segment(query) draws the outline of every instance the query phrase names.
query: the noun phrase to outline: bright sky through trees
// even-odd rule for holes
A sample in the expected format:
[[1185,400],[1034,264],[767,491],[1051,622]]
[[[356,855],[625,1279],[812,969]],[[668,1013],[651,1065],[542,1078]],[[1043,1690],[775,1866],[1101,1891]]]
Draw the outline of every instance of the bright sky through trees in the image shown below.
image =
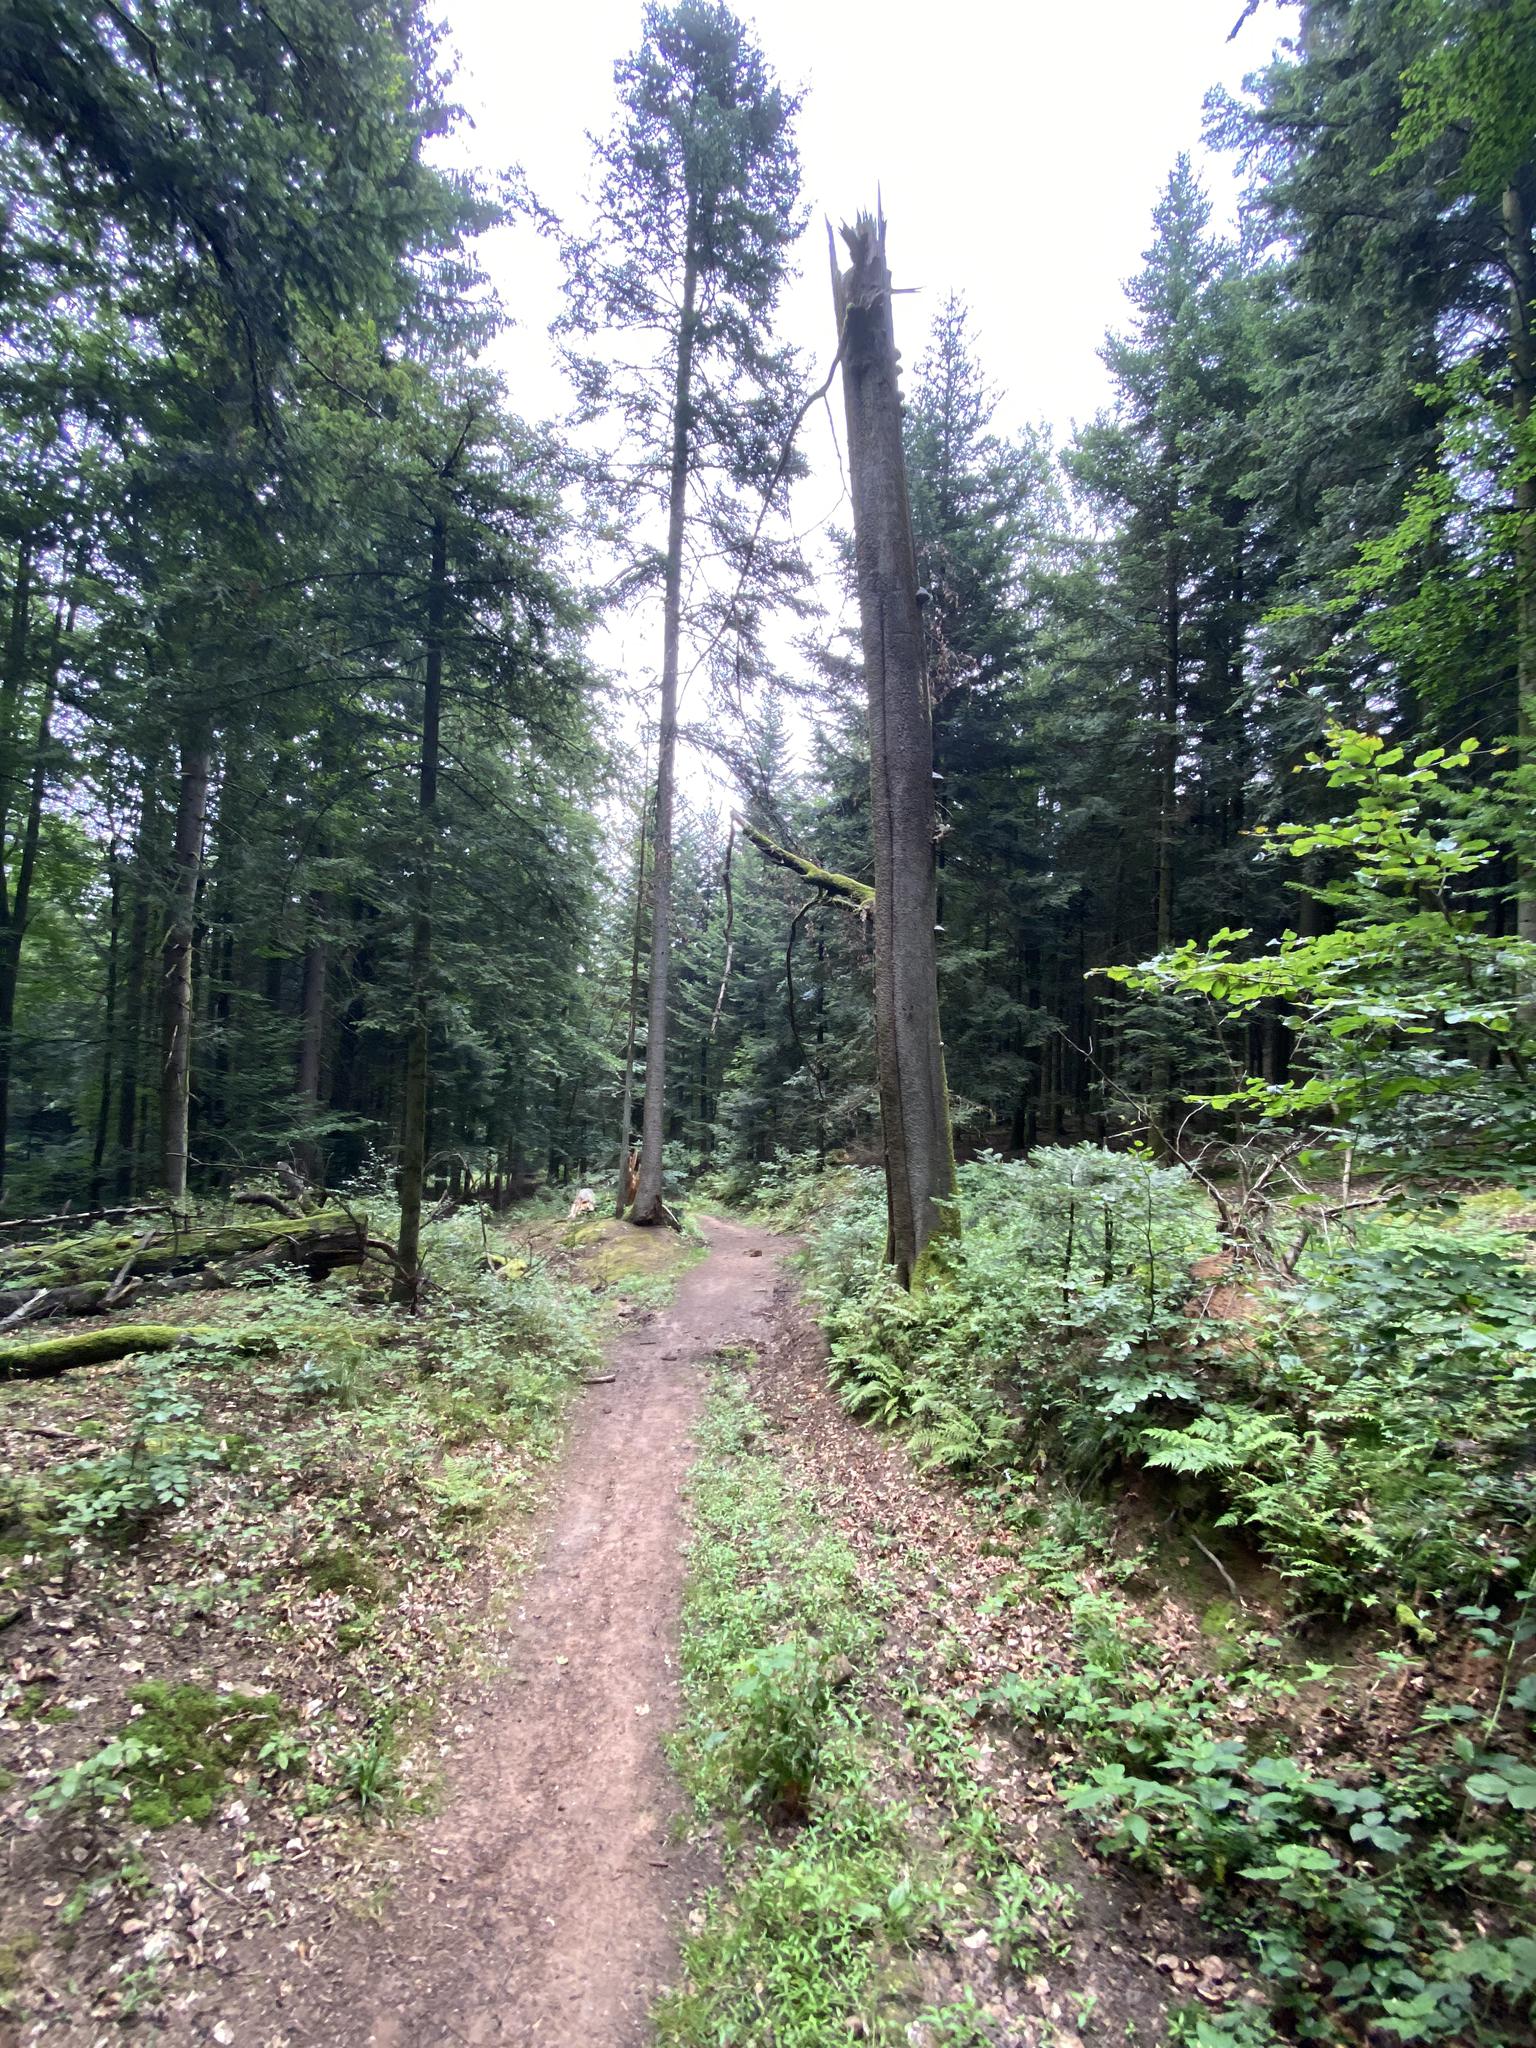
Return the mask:
[[[877,9],[845,0],[772,0],[746,12],[783,81],[807,89],[798,131],[812,221],[787,326],[824,369],[831,326],[821,216],[838,221],[873,200],[878,179],[893,227],[892,258],[900,282],[920,288],[908,329],[914,346],[945,292],[962,290],[1012,419],[1046,419],[1061,430],[1092,415],[1109,391],[1097,352],[1150,236],[1150,213],[1175,155],[1189,149],[1205,169],[1219,219],[1232,213],[1236,166],[1200,150],[1201,101],[1214,84],[1233,86],[1267,59],[1285,22],[1275,0],[1265,0],[1231,43],[1242,0],[1105,0],[1095,6],[960,0],[941,9]],[[578,210],[589,167],[586,131],[604,128],[613,102],[613,61],[639,39],[639,0],[591,0],[527,11],[497,0],[448,0],[449,41],[461,60],[454,93],[475,126],[460,133],[455,151],[486,169],[520,161],[540,199],[563,215]],[[527,229],[504,236],[492,265],[519,330],[502,345],[520,403],[533,414],[559,405],[561,388],[545,332],[562,290],[555,249]]]
[[[947,292],[963,292],[988,371],[1004,389],[999,425],[1048,420],[1060,440],[1107,401],[1110,385],[1098,353],[1106,329],[1124,318],[1123,290],[1151,236],[1151,211],[1176,155],[1188,149],[1206,177],[1219,221],[1235,215],[1236,165],[1201,149],[1201,103],[1213,85],[1235,86],[1268,59],[1286,21],[1275,0],[1265,0],[1230,43],[1242,0],[1106,0],[1096,6],[961,0],[936,12],[809,0],[770,0],[747,14],[781,80],[806,91],[798,128],[810,222],[801,247],[801,274],[786,296],[784,334],[805,351],[808,383],[819,382],[831,355],[832,331],[823,217],[840,222],[880,194],[892,223],[891,260],[898,284],[914,289],[897,324],[909,369]],[[580,218],[589,174],[588,132],[604,130],[614,102],[613,63],[639,39],[639,0],[593,0],[529,11],[495,0],[448,0],[449,45],[460,61],[453,94],[470,119],[451,144],[454,159],[488,172],[519,162],[539,200],[564,218]],[[570,398],[547,333],[564,291],[556,246],[526,222],[493,238],[486,260],[516,325],[495,347],[517,405],[530,417],[559,413]],[[812,476],[795,491],[795,524],[803,532],[848,514],[825,408],[817,408],[801,433]],[[601,642],[604,663],[635,680],[654,666],[653,621],[645,611],[610,620]]]

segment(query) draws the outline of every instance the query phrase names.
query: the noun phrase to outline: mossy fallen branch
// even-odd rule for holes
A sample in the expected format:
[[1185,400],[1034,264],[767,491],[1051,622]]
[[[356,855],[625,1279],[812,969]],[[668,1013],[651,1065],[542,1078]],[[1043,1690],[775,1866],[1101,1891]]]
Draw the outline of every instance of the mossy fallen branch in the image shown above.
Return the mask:
[[83,1366],[110,1361],[137,1353],[165,1351],[202,1332],[185,1326],[144,1324],[136,1325],[109,1325],[56,1337],[0,1343],[0,1381],[54,1377]]
[[737,814],[734,821],[763,857],[799,876],[827,897],[862,915],[870,914],[875,901],[875,889],[852,877],[826,869],[779,845]]

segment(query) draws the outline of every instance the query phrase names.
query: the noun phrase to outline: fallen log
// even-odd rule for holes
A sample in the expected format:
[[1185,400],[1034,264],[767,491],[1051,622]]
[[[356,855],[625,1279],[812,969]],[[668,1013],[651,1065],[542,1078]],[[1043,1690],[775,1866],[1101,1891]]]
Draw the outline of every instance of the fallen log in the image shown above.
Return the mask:
[[[118,1247],[116,1262],[105,1277],[60,1281],[49,1271],[32,1276],[25,1285],[0,1288],[0,1330],[52,1317],[98,1315],[144,1300],[236,1285],[246,1274],[268,1263],[305,1267],[311,1279],[319,1280],[341,1267],[361,1267],[370,1256],[392,1261],[394,1248],[368,1232],[366,1219],[332,1215],[301,1219],[262,1222],[256,1226],[237,1225],[184,1235],[178,1242],[131,1247],[125,1258]],[[10,1261],[0,1261],[0,1274]]]
[[303,1216],[303,1210],[269,1191],[253,1190],[241,1190],[232,1195],[233,1203],[241,1206],[267,1208],[288,1219],[297,1219]]
[[[4,1312],[0,1329],[16,1327],[20,1321],[30,1322],[61,1316],[79,1316],[104,1312],[104,1301],[110,1282],[96,1281],[77,1285],[40,1289],[28,1287],[0,1292],[0,1312]],[[119,1306],[138,1292],[130,1285],[119,1300]]]
[[0,1342],[0,1381],[38,1379],[58,1376],[73,1369],[140,1353],[165,1351],[200,1333],[186,1326],[144,1325],[111,1325],[51,1338]]
[[300,1264],[320,1259],[326,1271],[336,1264],[359,1263],[368,1240],[366,1220],[337,1209],[294,1218],[262,1216],[258,1221],[214,1225],[163,1234],[157,1242],[140,1247],[132,1236],[117,1232],[98,1232],[45,1245],[20,1247],[0,1253],[0,1281],[33,1293],[41,1286],[54,1290],[99,1282],[109,1286],[131,1254],[133,1272],[141,1279],[193,1270],[270,1248]]

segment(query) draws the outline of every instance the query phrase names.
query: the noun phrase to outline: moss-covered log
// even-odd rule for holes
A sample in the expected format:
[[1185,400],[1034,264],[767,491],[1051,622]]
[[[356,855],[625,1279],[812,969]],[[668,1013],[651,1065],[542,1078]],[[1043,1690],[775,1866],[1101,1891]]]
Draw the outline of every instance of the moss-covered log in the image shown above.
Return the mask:
[[16,1247],[0,1255],[0,1284],[16,1292],[25,1287],[65,1288],[113,1281],[130,1254],[135,1277],[182,1273],[257,1254],[272,1246],[295,1263],[308,1263],[317,1255],[331,1264],[356,1263],[362,1256],[366,1226],[339,1209],[296,1218],[265,1216],[258,1220],[166,1232],[145,1245],[129,1231],[96,1231],[73,1239]]
[[[108,1280],[49,1289],[32,1286],[0,1290],[0,1322],[26,1307],[28,1321],[63,1315],[86,1315],[98,1312],[112,1283]],[[41,1291],[43,1300],[36,1300]],[[117,1305],[124,1305],[121,1296]]]
[[139,1325],[110,1325],[50,1338],[0,1341],[0,1380],[32,1380],[57,1376],[77,1368],[113,1360],[138,1353],[166,1351],[196,1333],[183,1326],[143,1324]]

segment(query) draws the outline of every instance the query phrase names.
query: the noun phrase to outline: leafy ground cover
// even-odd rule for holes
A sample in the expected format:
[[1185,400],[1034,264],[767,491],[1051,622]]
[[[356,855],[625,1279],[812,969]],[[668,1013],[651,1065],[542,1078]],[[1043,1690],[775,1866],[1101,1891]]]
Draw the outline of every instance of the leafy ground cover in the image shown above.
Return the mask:
[[[1080,2043],[1091,2030],[1125,2041],[1160,2035],[1177,1990],[1153,1953],[1224,2003],[1239,1987],[1226,1960],[1211,1954],[1185,1969],[1192,1927],[1177,1900],[1150,1910],[1143,1895],[1094,1869],[1055,1823],[1045,1777],[987,1727],[954,1679],[971,1654],[994,1673],[1026,1653],[982,1613],[996,1565],[969,1504],[951,1488],[922,1480],[902,1454],[879,1445],[829,1403],[812,1327],[789,1313],[773,1352],[761,1360],[722,1360],[699,1441],[683,1651],[688,1715],[673,1747],[695,1816],[718,1850],[721,1882],[693,1915],[680,1983],[656,2015],[662,2043],[819,2048],[851,2039],[893,2044]],[[970,1638],[951,1625],[960,1613],[976,1626]]]
[[646,1252],[655,1272],[615,1275],[574,1264],[554,1219],[490,1234],[471,1216],[434,1226],[429,1249],[435,1284],[421,1315],[403,1315],[353,1278],[269,1281],[170,1304],[198,1333],[176,1350],[0,1389],[0,1648],[0,1805],[14,1848],[0,1945],[0,2011],[35,2039],[75,2025],[164,2014],[198,1997],[199,1971],[263,1923],[303,1929],[307,1901],[343,1888],[366,1892],[372,1823],[428,1802],[443,1731],[427,1709],[448,1709],[468,1646],[515,1580],[533,1507],[560,1439],[567,1389],[592,1366],[604,1302],[618,1313],[637,1278],[656,1291],[673,1245]]
[[1529,1814],[1535,1809],[1532,1498],[1530,1220],[1507,1195],[1380,1214],[1301,1262],[1293,1283],[1266,1286],[1211,1259],[1210,1214],[1183,1174],[1085,1149],[1016,1164],[983,1159],[962,1174],[967,1230],[948,1285],[909,1298],[882,1275],[875,1191],[850,1200],[819,1234],[810,1262],[843,1406],[898,1433],[917,1460],[961,1489],[1012,1564],[983,1597],[991,1613],[1018,1616],[1049,1651],[994,1673],[968,1654],[950,1684],[985,1725],[1027,1743],[1100,1856],[1197,1897],[1214,1929],[1244,1949],[1266,2000],[1198,2020],[1199,2036],[1498,2041],[1526,2038],[1536,1977]]

